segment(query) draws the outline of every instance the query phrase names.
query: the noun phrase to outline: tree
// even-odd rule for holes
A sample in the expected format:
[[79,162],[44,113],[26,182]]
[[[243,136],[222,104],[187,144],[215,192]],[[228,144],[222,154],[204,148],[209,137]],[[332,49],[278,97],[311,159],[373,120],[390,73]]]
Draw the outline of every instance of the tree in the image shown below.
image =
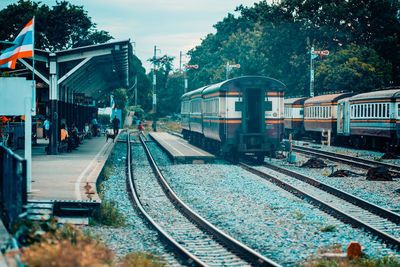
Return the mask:
[[[262,1],[249,8],[241,6],[235,9],[241,13],[237,18],[230,14],[215,25],[217,33],[207,35],[200,45],[189,51],[191,58],[190,64],[197,64],[202,67],[196,72],[189,75],[189,89],[195,89],[208,84],[225,80],[225,65],[227,61],[241,64],[241,69],[235,69],[233,75],[254,75],[259,74],[282,80],[287,86],[286,96],[303,95],[308,95],[309,82],[310,56],[309,52],[311,47],[330,51],[330,58],[353,44],[372,57],[360,56],[357,61],[346,62],[349,66],[340,70],[347,81],[356,71],[363,78],[356,90],[368,90],[371,86],[382,87],[389,86],[393,84],[400,84],[400,53],[398,53],[400,46],[399,34],[400,30],[399,16],[400,2],[396,0],[286,0],[276,4],[270,4],[266,1]],[[327,68],[320,72],[320,79],[324,79],[323,91],[343,90],[343,84],[335,86],[334,82],[338,75],[337,65],[317,65],[316,70],[323,67]],[[372,64],[377,72],[369,71],[365,64]]]
[[160,116],[165,116],[171,114],[180,112],[180,98],[183,93],[184,84],[184,80],[183,73],[177,72],[173,72],[175,73],[170,74],[168,78],[167,83],[164,89],[158,91],[158,96],[159,101],[158,106],[158,111],[160,114]]
[[392,68],[391,64],[378,55],[374,49],[366,47],[362,47],[352,44],[334,54],[332,54],[325,58],[317,69],[316,74],[316,92],[324,91],[320,88],[329,88],[334,91],[361,92],[366,92],[372,89],[384,87],[390,81]]
[[0,39],[13,41],[24,25],[35,16],[35,48],[53,51],[70,48],[89,45],[105,42],[113,38],[105,31],[100,31],[96,29],[96,24],[92,22],[86,11],[80,6],[74,5],[64,0],[56,2],[56,5],[51,8],[45,4],[23,0],[19,0],[17,4],[12,4],[0,11]]
[[[156,59],[152,58],[147,61],[149,61],[154,63],[155,61],[157,68],[155,69],[156,79],[156,88],[157,102],[156,113],[158,114],[153,116],[157,116],[165,114],[165,111],[161,110],[160,111],[160,107],[159,103],[161,98],[160,95],[163,95],[166,90],[167,83],[169,76],[170,71],[171,73],[172,67],[172,63],[174,59],[173,57],[169,57],[166,55]],[[151,73],[148,73],[148,77],[152,82],[153,80],[153,72],[149,72]]]

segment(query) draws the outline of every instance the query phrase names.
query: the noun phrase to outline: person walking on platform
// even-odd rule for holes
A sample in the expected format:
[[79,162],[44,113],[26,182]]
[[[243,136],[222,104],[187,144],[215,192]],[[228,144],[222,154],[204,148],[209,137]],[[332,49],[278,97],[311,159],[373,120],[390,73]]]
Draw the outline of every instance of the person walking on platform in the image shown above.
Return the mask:
[[114,118],[112,121],[113,126],[114,136],[115,137],[117,136],[119,131],[120,121],[117,117],[116,114]]
[[45,121],[43,123],[44,135],[46,141],[49,137],[50,126],[50,122],[48,117],[46,117]]
[[97,136],[98,132],[98,123],[96,118],[94,117],[93,116],[92,123],[93,130],[92,132],[93,136]]
[[145,141],[149,141],[147,137],[144,133],[143,130],[144,132],[144,126],[143,128],[142,122],[139,122],[138,128],[138,132],[135,142],[137,142],[139,138],[140,134],[141,135],[147,140]]

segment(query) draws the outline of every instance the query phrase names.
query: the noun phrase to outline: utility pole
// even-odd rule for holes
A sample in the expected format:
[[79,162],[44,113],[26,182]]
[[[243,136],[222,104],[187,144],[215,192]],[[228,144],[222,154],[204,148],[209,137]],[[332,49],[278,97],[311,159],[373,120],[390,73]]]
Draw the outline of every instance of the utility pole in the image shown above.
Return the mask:
[[184,74],[184,93],[187,93],[188,88],[188,84],[187,71],[190,69],[198,69],[198,65],[185,65]]
[[310,62],[311,60],[310,67],[310,97],[314,97],[314,72],[315,74],[314,67],[314,60],[318,55],[322,58],[323,55],[329,55],[329,51],[327,50],[323,51],[319,50],[320,51],[314,51],[314,47],[311,48],[310,57]]
[[152,107],[153,111],[153,121],[152,128],[153,126],[153,131],[156,132],[156,53],[157,49],[156,48],[156,44],[154,47],[154,53],[153,70],[153,103]]
[[135,96],[135,106],[137,106],[137,101],[138,103],[137,98],[137,74],[135,77],[135,90],[134,88]]

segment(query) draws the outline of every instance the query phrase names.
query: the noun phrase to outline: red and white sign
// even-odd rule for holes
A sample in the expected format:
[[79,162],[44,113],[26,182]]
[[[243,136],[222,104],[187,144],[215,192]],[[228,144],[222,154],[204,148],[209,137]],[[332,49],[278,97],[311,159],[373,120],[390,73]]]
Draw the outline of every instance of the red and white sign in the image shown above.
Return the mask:
[[325,55],[329,55],[329,51],[327,50],[323,51],[319,50],[320,51],[312,51],[312,54],[322,55],[320,56]]
[[240,68],[240,64],[237,64],[233,65],[227,65],[231,68],[235,68],[233,67],[237,68]]

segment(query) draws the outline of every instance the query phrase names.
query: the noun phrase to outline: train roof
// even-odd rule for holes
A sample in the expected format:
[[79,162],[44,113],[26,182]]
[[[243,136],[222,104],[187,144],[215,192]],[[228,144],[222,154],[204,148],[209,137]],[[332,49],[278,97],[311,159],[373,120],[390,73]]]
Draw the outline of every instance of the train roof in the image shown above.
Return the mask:
[[305,107],[306,105],[325,104],[334,103],[336,102],[340,99],[348,97],[352,95],[352,93],[338,93],[340,94],[336,94],[322,95],[307,99],[304,103]]
[[304,103],[306,99],[307,101],[308,97],[300,97],[298,98],[290,98],[284,99],[284,104],[287,105],[300,105],[304,104]]
[[203,90],[209,86],[205,86],[200,88],[199,88],[192,91],[188,92],[181,96],[181,100],[190,99],[197,95],[201,95]]
[[287,87],[283,83],[275,79],[269,77],[261,76],[244,76],[235,78],[211,85],[204,89],[203,94],[210,94],[222,91],[223,92],[239,92],[243,88],[255,88],[260,87],[265,88],[265,87],[269,88],[269,91],[273,91],[278,92],[282,91]]
[[365,93],[363,93],[355,95],[352,97],[350,99],[351,102],[356,101],[364,100],[381,99],[385,99],[400,98],[400,88],[396,88],[398,89],[389,89],[376,91]]

